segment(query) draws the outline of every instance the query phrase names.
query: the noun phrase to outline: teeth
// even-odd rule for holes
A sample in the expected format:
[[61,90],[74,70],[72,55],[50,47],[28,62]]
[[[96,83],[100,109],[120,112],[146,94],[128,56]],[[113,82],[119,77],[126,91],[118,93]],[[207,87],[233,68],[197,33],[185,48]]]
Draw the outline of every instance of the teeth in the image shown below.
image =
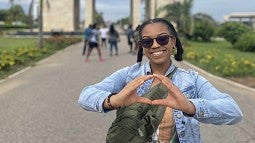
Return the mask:
[[157,52],[153,52],[152,55],[154,56],[158,56],[164,53],[162,52],[164,51],[161,51]]

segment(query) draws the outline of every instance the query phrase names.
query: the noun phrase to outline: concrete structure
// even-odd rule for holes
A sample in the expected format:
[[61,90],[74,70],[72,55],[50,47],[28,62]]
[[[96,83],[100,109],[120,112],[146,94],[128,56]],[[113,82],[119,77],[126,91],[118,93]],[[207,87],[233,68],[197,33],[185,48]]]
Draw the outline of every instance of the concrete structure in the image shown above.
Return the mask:
[[[44,31],[53,31],[51,30],[60,31],[76,31],[80,29],[83,29],[85,27],[79,27],[80,13],[79,15],[80,7],[80,1],[78,0],[49,0],[50,6],[47,6],[46,1],[44,1],[43,14],[44,24],[43,22]],[[148,19],[158,17],[162,17],[163,15],[162,14],[157,16],[156,11],[156,10],[164,5],[165,5],[181,0],[145,0],[145,19]],[[141,0],[130,0],[130,20],[133,25],[134,28],[139,24],[141,23]],[[95,21],[95,4],[96,0],[85,0],[85,18],[84,26],[86,27],[90,24],[94,23]]]
[[237,13],[232,13],[224,16],[224,20],[227,21],[235,21],[244,23],[252,27],[254,31],[255,29],[255,12],[250,13],[248,12],[239,13],[241,12]]
[[75,31],[79,26],[79,0],[71,0],[73,1],[67,0],[50,0],[48,5],[45,0],[43,4],[43,25],[44,31],[51,31],[53,30],[58,31],[62,30],[63,31]]
[[131,20],[130,20],[133,26],[133,30],[134,29],[141,23],[140,19],[141,21],[141,12],[140,7],[141,1],[139,0],[130,0],[131,4],[130,2],[130,16]]

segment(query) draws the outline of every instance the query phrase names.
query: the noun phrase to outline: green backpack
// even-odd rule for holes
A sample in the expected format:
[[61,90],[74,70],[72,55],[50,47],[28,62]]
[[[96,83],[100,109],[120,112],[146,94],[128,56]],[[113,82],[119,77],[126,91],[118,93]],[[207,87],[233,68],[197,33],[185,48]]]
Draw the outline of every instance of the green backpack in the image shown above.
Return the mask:
[[[165,112],[166,107],[164,106],[159,106],[137,103],[135,103],[130,106],[119,108],[121,109],[117,110],[116,117],[108,131],[106,138],[106,143],[144,143],[147,141],[151,140],[151,138],[152,134],[156,131],[162,119]],[[142,96],[142,97],[146,97],[152,100],[165,98],[167,95],[168,91],[166,87],[161,83],[157,85],[153,87],[152,87],[150,91]],[[173,72],[172,72],[167,76],[171,79],[173,75],[177,68],[175,68]]]

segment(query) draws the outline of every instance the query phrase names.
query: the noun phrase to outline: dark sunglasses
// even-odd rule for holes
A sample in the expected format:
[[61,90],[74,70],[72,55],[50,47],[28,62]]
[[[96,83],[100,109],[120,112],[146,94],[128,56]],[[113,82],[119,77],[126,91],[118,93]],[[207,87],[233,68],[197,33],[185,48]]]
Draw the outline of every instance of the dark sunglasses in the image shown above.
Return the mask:
[[145,48],[151,48],[152,44],[153,46],[154,39],[156,39],[157,43],[162,46],[168,44],[169,40],[169,38],[171,38],[174,36],[166,35],[163,35],[159,36],[155,38],[145,38],[140,40],[140,44]]

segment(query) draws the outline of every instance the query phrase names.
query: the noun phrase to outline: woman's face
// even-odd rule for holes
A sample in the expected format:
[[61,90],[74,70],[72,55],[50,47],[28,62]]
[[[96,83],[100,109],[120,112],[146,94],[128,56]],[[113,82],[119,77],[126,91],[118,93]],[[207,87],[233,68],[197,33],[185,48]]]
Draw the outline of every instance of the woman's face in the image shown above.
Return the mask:
[[[161,23],[153,23],[145,26],[142,31],[141,35],[144,45],[142,44],[144,55],[149,59],[152,64],[162,65],[163,64],[170,63],[170,58],[173,52],[173,48],[175,44],[176,40],[172,36],[169,31],[166,25]],[[169,39],[166,37],[171,36]],[[158,39],[154,39],[152,38],[157,38],[158,36]],[[152,41],[150,40],[153,39]]]

